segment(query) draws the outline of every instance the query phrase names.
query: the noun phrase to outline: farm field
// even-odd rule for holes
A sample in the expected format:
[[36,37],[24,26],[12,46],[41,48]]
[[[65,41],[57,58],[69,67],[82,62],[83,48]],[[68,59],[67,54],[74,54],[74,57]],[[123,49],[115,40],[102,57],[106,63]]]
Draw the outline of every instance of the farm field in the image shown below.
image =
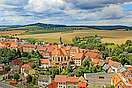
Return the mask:
[[21,34],[27,31],[25,30],[11,30],[9,31],[0,31],[0,36],[7,36],[5,35],[9,36],[13,36]]
[[132,40],[132,31],[128,31],[116,30],[75,30],[72,32],[64,32],[50,33],[38,34],[22,35],[17,36],[20,38],[34,38],[40,40],[45,40],[47,42],[58,42],[60,37],[61,36],[64,42],[67,43],[72,43],[72,39],[76,36],[81,36],[81,37],[85,36],[98,35],[102,37],[102,42],[113,43],[117,44],[121,44],[125,42],[127,40]]

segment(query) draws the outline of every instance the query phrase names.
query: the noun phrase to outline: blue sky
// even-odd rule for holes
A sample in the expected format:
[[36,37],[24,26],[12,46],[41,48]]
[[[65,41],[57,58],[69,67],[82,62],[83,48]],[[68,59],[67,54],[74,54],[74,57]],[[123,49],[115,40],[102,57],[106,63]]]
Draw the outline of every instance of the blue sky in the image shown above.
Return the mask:
[[0,25],[11,25],[29,24],[41,22],[41,23],[58,24],[78,25],[132,25],[132,0],[0,0]]

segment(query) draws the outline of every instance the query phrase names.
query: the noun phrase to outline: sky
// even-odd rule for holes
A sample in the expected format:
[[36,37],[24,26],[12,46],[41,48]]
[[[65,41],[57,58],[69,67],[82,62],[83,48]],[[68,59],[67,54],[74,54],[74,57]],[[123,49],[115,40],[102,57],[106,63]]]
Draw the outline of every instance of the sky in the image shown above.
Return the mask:
[[132,0],[0,0],[0,25],[19,25],[37,23],[56,24],[76,25],[125,25],[132,26]]

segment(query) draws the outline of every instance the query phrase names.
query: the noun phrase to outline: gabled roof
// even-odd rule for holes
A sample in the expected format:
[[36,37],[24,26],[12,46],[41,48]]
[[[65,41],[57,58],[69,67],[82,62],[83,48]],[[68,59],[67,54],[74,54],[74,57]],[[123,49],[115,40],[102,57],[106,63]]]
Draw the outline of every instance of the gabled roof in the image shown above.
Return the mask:
[[84,58],[84,53],[83,52],[81,53],[75,53],[74,56],[75,59],[80,59]]
[[100,60],[100,54],[99,54],[95,52],[89,51],[85,53],[85,56],[91,58],[95,58],[93,59],[99,58]]
[[51,53],[51,55],[63,56],[68,55],[65,49],[62,47],[59,48],[60,47],[55,48]]

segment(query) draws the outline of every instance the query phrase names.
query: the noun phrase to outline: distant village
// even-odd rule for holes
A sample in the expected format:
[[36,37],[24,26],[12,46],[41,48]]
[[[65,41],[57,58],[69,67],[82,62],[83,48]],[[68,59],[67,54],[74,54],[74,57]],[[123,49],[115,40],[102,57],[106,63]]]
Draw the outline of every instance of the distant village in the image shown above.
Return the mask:
[[[76,46],[68,45],[63,44],[63,43],[60,38],[60,43],[53,43],[37,42],[34,44],[32,44],[25,40],[17,38],[0,38],[0,49],[6,49],[15,50],[15,52],[17,52],[16,56],[9,58],[9,62],[4,61],[0,63],[0,88],[53,88],[132,88],[132,66],[130,65],[123,65],[119,62],[114,61],[113,62],[112,57],[107,57],[107,59],[103,59],[102,55],[100,51],[95,49],[92,50],[88,49],[82,49]],[[32,53],[29,57],[28,53]],[[18,55],[18,51],[19,53],[21,55]],[[23,57],[28,57],[28,59]],[[6,50],[2,52],[6,52]]]

